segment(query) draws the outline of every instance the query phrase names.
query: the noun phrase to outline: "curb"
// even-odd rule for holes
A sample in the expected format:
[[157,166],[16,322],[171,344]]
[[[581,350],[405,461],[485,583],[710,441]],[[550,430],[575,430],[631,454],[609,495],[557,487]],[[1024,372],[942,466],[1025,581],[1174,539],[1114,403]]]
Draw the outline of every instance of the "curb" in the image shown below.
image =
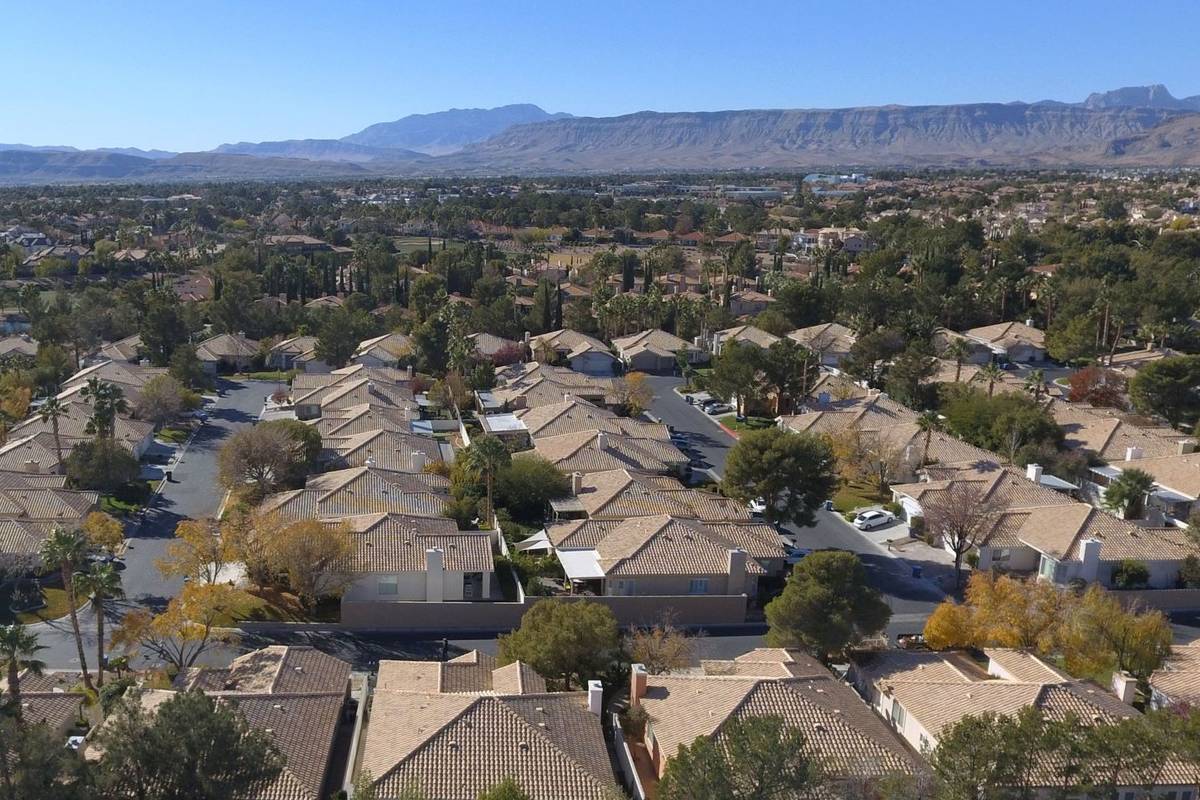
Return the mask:
[[[716,426],[736,441],[740,438],[739,434],[726,426],[720,422],[718,417],[714,417],[710,416],[694,406],[692,406],[698,412],[700,416],[707,420],[712,424]],[[672,391],[682,399],[685,394],[679,390],[679,387],[673,387]]]

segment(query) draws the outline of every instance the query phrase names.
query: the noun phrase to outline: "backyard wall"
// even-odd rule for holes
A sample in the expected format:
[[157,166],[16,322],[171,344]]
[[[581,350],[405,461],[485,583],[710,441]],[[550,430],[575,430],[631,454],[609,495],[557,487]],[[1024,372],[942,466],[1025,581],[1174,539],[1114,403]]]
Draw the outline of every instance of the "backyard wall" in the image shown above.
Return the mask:
[[[415,601],[379,602],[344,600],[341,605],[341,624],[347,628],[365,630],[449,632],[458,631],[505,631],[517,627],[524,612],[540,598],[530,597],[521,602],[454,602],[432,603]],[[649,625],[660,621],[669,613],[674,624],[684,626],[741,624],[745,622],[747,602],[746,595],[686,595],[680,596],[588,597],[566,596],[554,599],[567,603],[587,600],[609,606],[620,625]]]

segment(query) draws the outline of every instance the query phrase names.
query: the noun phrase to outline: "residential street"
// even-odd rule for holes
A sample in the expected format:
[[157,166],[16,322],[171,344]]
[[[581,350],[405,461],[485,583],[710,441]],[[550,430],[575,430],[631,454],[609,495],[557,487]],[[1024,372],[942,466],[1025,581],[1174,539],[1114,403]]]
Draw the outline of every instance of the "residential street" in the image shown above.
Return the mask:
[[[154,563],[163,556],[179,519],[215,516],[225,493],[217,481],[216,455],[220,445],[230,433],[256,419],[269,384],[254,382],[239,383],[221,380],[219,401],[210,408],[210,418],[191,441],[174,469],[172,482],[164,485],[140,526],[130,525],[121,577],[127,599],[114,607],[106,619],[106,633],[114,628],[123,612],[136,605],[160,611],[182,586],[181,579],[164,580]],[[40,656],[49,666],[61,669],[78,668],[78,657],[68,618],[31,626],[38,634],[40,643],[46,648]],[[86,607],[79,614],[89,664],[95,660],[95,618]]]
[[[900,560],[850,526],[836,513],[818,510],[816,525],[806,528],[785,527],[798,547],[814,549],[827,548],[847,550],[859,555],[870,575],[872,584],[881,591],[893,611],[893,619],[888,630],[889,634],[920,632],[928,615],[945,595],[927,579],[913,579],[911,566],[918,565],[928,572],[927,565]],[[735,440],[697,407],[689,404],[673,389],[683,383],[682,378],[670,376],[650,376],[648,380],[655,393],[650,412],[685,437],[688,449],[696,451],[703,467],[719,477],[723,470],[726,457]]]

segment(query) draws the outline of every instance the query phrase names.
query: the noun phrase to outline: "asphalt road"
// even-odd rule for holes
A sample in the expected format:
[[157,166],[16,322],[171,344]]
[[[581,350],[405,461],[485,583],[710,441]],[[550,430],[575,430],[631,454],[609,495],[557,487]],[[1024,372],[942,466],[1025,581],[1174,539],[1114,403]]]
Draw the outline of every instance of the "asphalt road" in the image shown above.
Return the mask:
[[[919,632],[933,609],[945,596],[930,580],[912,578],[912,567],[917,564],[898,559],[854,529],[835,513],[817,510],[814,526],[802,528],[785,526],[786,534],[797,546],[810,549],[831,548],[851,551],[858,554],[869,574],[872,585],[881,591],[893,611],[893,618],[888,630],[890,634]],[[682,378],[671,376],[652,376],[648,379],[655,393],[650,412],[684,437],[686,449],[695,456],[699,468],[710,470],[715,479],[721,475],[729,450],[737,441],[698,408],[687,403],[674,389],[682,384]],[[925,573],[932,572],[931,565],[921,564]]]
[[[222,442],[235,430],[255,420],[271,383],[221,381],[219,401],[210,410],[210,418],[191,441],[173,471],[172,482],[165,485],[140,525],[131,525],[127,531],[126,551],[121,576],[126,598],[106,612],[106,633],[110,632],[129,609],[139,607],[159,611],[181,590],[181,579],[163,579],[155,563],[163,557],[180,519],[215,516],[225,494],[217,479],[216,454]],[[57,669],[79,669],[77,652],[68,617],[32,626],[45,649],[40,655],[44,662]],[[96,633],[94,615],[86,607],[79,614],[86,656],[94,670]]]

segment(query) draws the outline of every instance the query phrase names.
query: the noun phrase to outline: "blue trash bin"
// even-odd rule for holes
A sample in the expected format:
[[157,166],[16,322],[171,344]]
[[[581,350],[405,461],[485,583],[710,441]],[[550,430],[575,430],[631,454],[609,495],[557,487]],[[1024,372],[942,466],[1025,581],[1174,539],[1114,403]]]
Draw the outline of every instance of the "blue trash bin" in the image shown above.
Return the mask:
[[828,511],[833,511],[834,508],[832,500],[828,500],[824,501],[824,509]]

